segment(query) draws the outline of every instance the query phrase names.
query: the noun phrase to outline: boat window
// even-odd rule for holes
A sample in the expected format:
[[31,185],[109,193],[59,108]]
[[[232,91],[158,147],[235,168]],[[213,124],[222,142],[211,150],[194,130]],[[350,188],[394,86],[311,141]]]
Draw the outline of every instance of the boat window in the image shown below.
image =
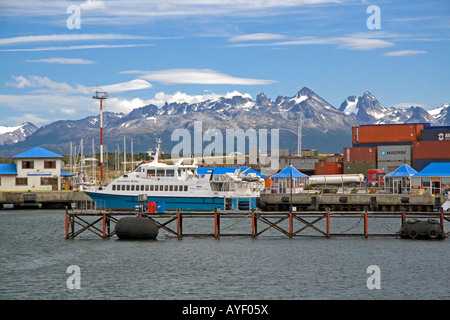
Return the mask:
[[188,187],[186,184],[184,187],[184,191],[187,192],[188,191]]
[[178,169],[178,177],[181,177],[182,171],[181,169]]
[[121,189],[123,190],[121,191],[125,191],[126,187],[126,185],[122,185]]
[[168,191],[168,186],[166,184],[164,187],[164,191]]
[[134,185],[131,185],[131,191],[134,191]]
[[145,186],[143,185],[141,185],[141,191],[144,191]]
[[149,191],[149,185],[145,185],[145,191]]
[[142,167],[140,166],[134,171],[137,172],[142,172]]
[[175,185],[174,187],[174,191],[178,191],[178,185]]
[[116,185],[112,185],[112,190],[115,191],[116,189]]
[[140,186],[138,185],[136,185],[135,189],[136,191],[140,191]]
[[174,177],[174,173],[175,174],[173,169],[170,169],[166,170],[166,176],[169,177]]
[[126,185],[126,190],[129,191],[130,191],[130,185]]
[[154,191],[154,185],[150,185],[150,191]]
[[173,185],[170,185],[169,190],[169,191],[173,191]]
[[147,176],[150,176],[148,177],[155,175],[155,170],[153,169],[148,169],[147,172]]
[[165,170],[163,169],[157,169],[157,171],[156,176],[159,177],[164,177],[165,174]]

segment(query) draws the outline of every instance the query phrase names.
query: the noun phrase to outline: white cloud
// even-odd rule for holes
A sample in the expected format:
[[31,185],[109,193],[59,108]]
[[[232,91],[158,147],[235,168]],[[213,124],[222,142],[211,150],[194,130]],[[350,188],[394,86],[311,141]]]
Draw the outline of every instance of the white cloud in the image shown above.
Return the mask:
[[[16,81],[6,83],[6,85],[17,88],[23,89],[28,87],[33,88],[43,88],[38,90],[34,90],[34,93],[46,93],[50,91],[54,93],[75,94],[77,93],[82,94],[91,94],[95,92],[98,87],[89,87],[79,84],[72,86],[63,82],[57,82],[45,77],[35,76],[33,75],[28,77],[20,76],[11,76]],[[146,89],[153,87],[149,82],[141,79],[136,79],[131,81],[108,85],[100,86],[104,92],[122,92]]]
[[60,58],[49,58],[45,59],[31,60],[26,60],[26,62],[30,62],[47,63],[69,64],[93,64],[96,62],[95,61],[84,59],[61,58]]
[[[116,84],[103,86],[101,87],[103,91],[105,91],[109,93],[117,92],[121,92],[146,89],[153,87],[152,86],[149,82],[141,79],[137,79],[126,82],[124,82]],[[90,90],[94,90],[93,86]]]
[[36,48],[14,49],[8,49],[0,50],[0,51],[11,52],[26,52],[43,51],[47,51],[70,50],[75,50],[92,49],[115,48],[143,47],[152,46],[154,45],[152,44],[129,44],[125,45],[89,45],[67,46],[63,46],[55,47],[57,46],[47,47]]
[[395,46],[393,42],[388,41],[367,36],[368,37],[359,36],[337,37],[320,38],[313,36],[304,36],[299,38],[287,41],[267,43],[263,44],[246,44],[232,45],[237,47],[242,46],[285,46],[308,45],[336,45],[340,48],[351,50],[357,50],[361,51],[366,50],[371,50],[385,48]]
[[61,114],[70,115],[75,115],[77,112],[77,110],[72,108],[64,108],[60,109],[60,111]]
[[88,0],[85,2],[80,4],[81,11],[82,10],[106,10],[107,8],[106,4],[104,1],[96,0]]
[[27,43],[40,42],[50,42],[73,41],[110,40],[134,40],[138,39],[142,40],[146,40],[150,39],[149,37],[132,35],[118,34],[56,34],[52,35],[44,35],[24,36],[5,38],[0,39],[0,45],[10,45]]
[[226,93],[225,95],[221,94],[209,93],[201,95],[190,95],[179,91],[173,94],[168,94],[163,92],[159,92],[155,94],[154,98],[145,101],[145,104],[152,104],[161,107],[166,103],[184,103],[193,104],[202,102],[208,100],[213,100],[218,99],[221,97],[230,98],[235,96],[252,97],[248,93],[242,94],[236,91]]
[[401,56],[401,57],[405,56],[409,56],[422,54],[426,54],[428,53],[427,51],[411,50],[402,50],[400,51],[395,51],[389,52],[384,54],[384,56],[392,57],[396,56],[395,57]]
[[335,39],[340,43],[338,47],[351,50],[371,50],[385,48],[394,46],[395,44],[392,42],[380,39],[368,38],[346,37],[340,37]]
[[257,41],[278,40],[286,38],[284,37],[286,36],[280,34],[264,33],[256,33],[252,34],[248,34],[236,36],[229,38],[228,40],[232,42],[253,41]]
[[121,73],[140,74],[140,78],[151,81],[155,81],[167,84],[221,84],[244,85],[261,85],[275,83],[276,81],[271,80],[244,78],[236,77],[208,69],[165,69],[167,70],[153,71],[125,71]]

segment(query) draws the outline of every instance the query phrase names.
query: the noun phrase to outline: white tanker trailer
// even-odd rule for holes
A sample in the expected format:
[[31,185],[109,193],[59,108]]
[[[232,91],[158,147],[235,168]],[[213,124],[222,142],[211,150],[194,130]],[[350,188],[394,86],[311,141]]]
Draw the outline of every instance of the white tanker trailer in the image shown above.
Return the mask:
[[322,185],[331,184],[335,184],[358,183],[363,183],[365,179],[363,174],[342,174],[338,175],[313,175],[309,177],[309,184],[312,185],[316,185],[320,184]]

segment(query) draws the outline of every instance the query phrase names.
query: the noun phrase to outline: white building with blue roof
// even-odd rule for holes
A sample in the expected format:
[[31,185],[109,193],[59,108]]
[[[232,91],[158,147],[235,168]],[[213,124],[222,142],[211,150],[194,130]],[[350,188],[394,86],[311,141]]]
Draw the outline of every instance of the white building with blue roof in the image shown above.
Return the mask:
[[0,164],[0,191],[38,191],[61,190],[61,178],[72,175],[61,170],[63,165],[62,156],[40,147],[35,147],[24,152],[12,157],[15,163],[5,164]]

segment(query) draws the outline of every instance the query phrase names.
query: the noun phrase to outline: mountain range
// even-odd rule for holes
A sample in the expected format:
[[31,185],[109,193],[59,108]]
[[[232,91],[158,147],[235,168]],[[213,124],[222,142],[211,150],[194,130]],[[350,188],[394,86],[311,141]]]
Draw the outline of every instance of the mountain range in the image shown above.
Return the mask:
[[[194,121],[201,121],[203,133],[212,128],[218,129],[225,133],[225,129],[269,129],[279,129],[279,146],[283,149],[290,149],[291,153],[297,153],[297,135],[300,122],[302,125],[302,149],[316,149],[321,153],[342,153],[342,148],[351,146],[351,127],[364,124],[427,123],[434,125],[450,125],[450,104],[445,104],[438,108],[428,111],[418,106],[411,106],[407,108],[386,108],[367,90],[361,97],[351,96],[345,99],[338,109],[333,106],[308,88],[304,87],[292,97],[279,96],[273,101],[262,93],[253,99],[245,95],[236,95],[230,98],[222,97],[197,103],[167,103],[161,107],[149,105],[134,109],[129,114],[108,112],[103,112],[104,120],[103,129],[105,152],[123,151],[124,136],[127,142],[127,152],[130,152],[130,141],[133,141],[134,152],[144,152],[155,147],[157,138],[161,138],[163,142],[163,151],[169,154],[178,141],[171,141],[172,132],[176,129],[186,129],[193,133]],[[29,122],[19,127],[0,127],[0,145],[3,150],[2,154],[13,155],[38,145],[61,154],[70,154],[70,142],[79,147],[83,138],[84,154],[90,154],[93,138],[98,153],[99,137],[99,114],[78,120],[59,120],[38,128]],[[209,143],[205,142],[203,147]]]

